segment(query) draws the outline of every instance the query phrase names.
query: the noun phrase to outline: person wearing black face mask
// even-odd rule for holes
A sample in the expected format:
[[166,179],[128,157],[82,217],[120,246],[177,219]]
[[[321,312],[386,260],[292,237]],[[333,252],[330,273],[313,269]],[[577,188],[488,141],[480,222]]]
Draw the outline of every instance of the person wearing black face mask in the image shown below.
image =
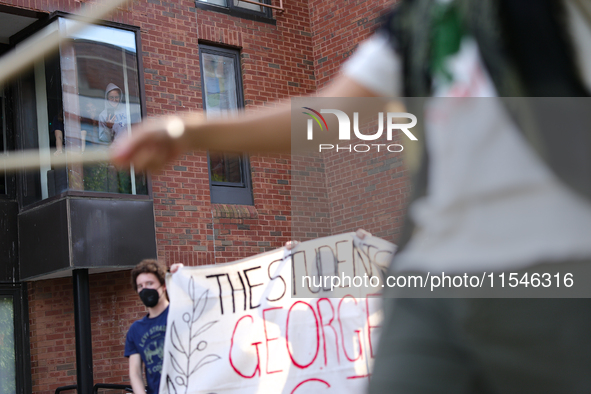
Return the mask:
[[[164,352],[164,344],[167,321],[169,301],[167,296],[165,282],[166,268],[155,260],[142,260],[132,271],[132,284],[139,297],[148,310],[148,314],[143,318],[133,323],[128,331],[125,346],[125,357],[129,357],[129,370],[131,386],[136,393],[144,393],[144,383],[142,377],[141,365],[144,364],[147,383],[146,389],[148,394],[157,394],[159,390],[160,379]],[[182,264],[176,264],[171,267],[171,272],[175,273]]]
[[155,307],[158,303],[160,299],[159,296],[160,294],[157,289],[143,288],[145,289],[141,290],[139,294],[140,298],[146,307],[151,308]]

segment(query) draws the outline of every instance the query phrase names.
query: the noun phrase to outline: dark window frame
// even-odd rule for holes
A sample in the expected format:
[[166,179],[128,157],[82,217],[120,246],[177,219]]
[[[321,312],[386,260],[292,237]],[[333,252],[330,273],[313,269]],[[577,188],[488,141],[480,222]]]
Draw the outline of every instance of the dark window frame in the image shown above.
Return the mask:
[[[215,182],[211,180],[210,157],[209,152],[207,154],[208,172],[210,191],[210,200],[212,204],[254,205],[254,200],[252,190],[252,184],[249,159],[247,154],[241,154],[241,164],[242,182],[238,183],[219,182]],[[235,67],[235,78],[237,97],[237,105],[239,109],[244,109],[244,103],[243,88],[241,74],[240,51],[236,49],[214,46],[203,43],[199,43],[199,54],[203,107],[207,112],[205,92],[204,74],[202,65],[203,53],[229,57],[233,59]]]
[[[276,20],[273,18],[272,9],[268,7],[263,7],[263,11],[259,12],[239,7],[234,5],[234,0],[225,0],[228,2],[228,6],[222,6],[205,3],[199,0],[195,0],[196,8],[227,14],[234,17],[276,25]],[[265,4],[271,5],[271,0],[261,0]]]
[[246,205],[254,205],[254,201],[252,193],[252,183],[250,171],[250,165],[247,154],[243,153],[240,160],[242,179],[242,183],[217,182],[211,181],[210,160],[210,155],[208,150],[207,155],[208,169],[210,189],[210,199],[212,204],[223,204]]
[[[5,106],[5,98],[3,92],[1,97],[0,95],[0,122],[5,123],[0,126],[0,154],[4,154],[7,150],[7,143],[6,139],[7,135],[4,125],[6,123],[4,118],[5,118],[4,110]],[[0,166],[0,196],[5,197],[9,192],[6,176],[4,169]]]
[[14,324],[15,362],[16,393],[21,394],[30,393],[32,389],[30,357],[29,331],[27,283],[5,284],[0,282],[0,296],[10,296],[13,300]]
[[[5,133],[6,137],[6,146],[3,146],[3,153],[9,151],[14,151],[15,142],[14,141],[14,134],[12,124],[12,116],[13,118],[12,109],[11,90],[9,86],[5,86],[3,96],[0,101],[0,105],[4,106],[5,125],[6,127]],[[0,171],[0,182],[5,182],[5,189],[4,193],[0,193],[0,200],[14,200],[16,197],[16,177],[14,172],[6,174],[2,168]],[[4,138],[1,132],[0,134],[0,138]],[[0,111],[2,111],[1,107]]]

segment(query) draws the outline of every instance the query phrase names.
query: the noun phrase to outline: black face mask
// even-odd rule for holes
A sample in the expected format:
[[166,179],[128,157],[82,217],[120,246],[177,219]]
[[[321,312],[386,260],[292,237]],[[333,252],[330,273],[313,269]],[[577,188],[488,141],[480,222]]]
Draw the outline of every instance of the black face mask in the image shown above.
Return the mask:
[[140,298],[146,307],[150,308],[155,306],[157,305],[159,300],[159,296],[158,289],[154,289],[144,288],[145,289],[141,290],[139,294]]

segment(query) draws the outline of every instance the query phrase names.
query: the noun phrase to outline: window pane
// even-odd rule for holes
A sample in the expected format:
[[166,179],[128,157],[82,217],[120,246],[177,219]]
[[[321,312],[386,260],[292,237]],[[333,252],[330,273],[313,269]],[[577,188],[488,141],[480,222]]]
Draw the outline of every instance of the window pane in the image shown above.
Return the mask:
[[[203,98],[207,116],[222,116],[234,112],[243,107],[240,72],[239,51],[235,50],[211,47],[205,45],[201,47],[201,72],[203,83]],[[216,152],[209,152],[209,167],[211,183],[211,202],[219,204],[233,204],[254,205],[249,175],[248,162],[241,153]]]
[[[61,48],[62,81],[64,93],[64,106],[66,110],[65,129],[66,139],[70,141],[71,149],[67,150],[66,154],[82,154],[87,149],[108,149],[111,143],[125,135],[131,134],[131,126],[141,120],[140,92],[139,88],[135,36],[133,32],[102,26],[91,26],[71,36],[72,40]],[[93,165],[79,166],[73,165],[68,167],[70,189],[102,192],[136,194],[148,194],[145,174],[134,174],[133,170],[119,170],[106,163]],[[63,19],[59,20],[67,31],[77,22]]]
[[241,155],[239,154],[224,153],[218,152],[210,152],[210,173],[212,182],[222,182],[242,184],[243,182],[241,168]]
[[237,66],[234,62],[234,58],[210,53],[203,53],[202,58],[202,67],[204,75],[203,78],[204,82],[205,104],[208,116],[216,116],[237,111],[238,107],[236,80],[236,74]]
[[226,0],[198,0],[199,2],[216,5],[227,7],[227,3]]
[[13,301],[11,297],[5,296],[0,296],[0,393],[5,394],[11,394],[16,393],[15,356],[14,333],[14,322]]
[[[34,64],[34,71],[20,76],[16,84],[17,88],[15,98],[17,112],[15,118],[17,144],[18,148],[38,150],[40,160],[40,169],[25,171],[20,185],[23,205],[27,205],[48,197],[55,194],[55,184],[54,171],[51,163],[52,155],[50,148],[55,148],[55,137],[52,138],[51,119],[48,119],[48,102],[47,87],[57,82],[51,78],[46,78],[46,65],[52,62],[48,59],[43,59]],[[65,177],[65,170],[62,169],[60,183],[61,187],[66,188]]]
[[[263,11],[263,7],[250,3],[242,1],[236,0],[232,0],[234,1],[234,5],[238,7],[247,9],[255,11],[261,12]],[[259,0],[255,0],[260,3],[261,1]]]

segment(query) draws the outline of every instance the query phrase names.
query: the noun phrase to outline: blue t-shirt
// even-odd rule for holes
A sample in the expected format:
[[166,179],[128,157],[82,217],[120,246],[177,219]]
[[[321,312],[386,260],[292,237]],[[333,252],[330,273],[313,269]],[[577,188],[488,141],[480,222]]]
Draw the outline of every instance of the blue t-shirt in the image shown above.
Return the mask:
[[147,382],[147,394],[157,394],[159,390],[163,358],[164,358],[164,345],[168,311],[168,306],[161,314],[154,318],[148,318],[148,315],[132,324],[127,334],[124,357],[128,357],[139,353],[145,366]]

